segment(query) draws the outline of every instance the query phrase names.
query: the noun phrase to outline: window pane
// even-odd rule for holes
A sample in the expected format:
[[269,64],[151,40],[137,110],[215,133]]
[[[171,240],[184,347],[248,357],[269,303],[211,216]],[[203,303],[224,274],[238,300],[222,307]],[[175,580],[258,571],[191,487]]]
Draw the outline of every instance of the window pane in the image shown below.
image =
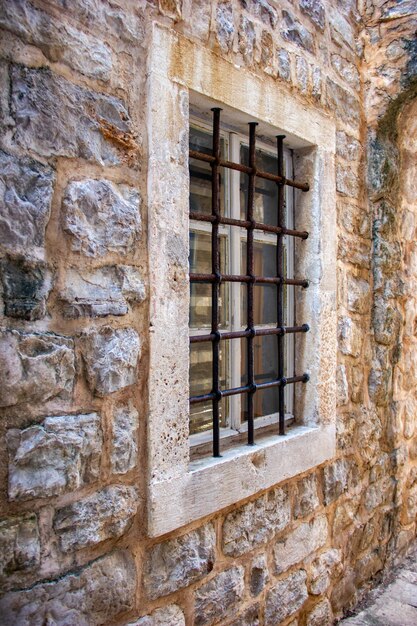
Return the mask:
[[[189,164],[190,174],[190,211],[194,211],[211,214],[211,165],[199,160],[190,158]],[[211,135],[203,130],[191,127],[189,141],[191,150],[194,150],[212,155],[212,139]],[[220,208],[223,215],[224,212],[224,196],[225,192],[223,171],[221,171],[220,178]],[[221,152],[224,158],[225,146],[224,138],[221,138]]]
[[[255,325],[270,324],[277,324],[277,289],[276,285],[263,284],[265,285],[254,285],[254,321]],[[255,275],[260,276],[274,277],[277,273],[276,256],[276,245],[259,242],[254,242],[254,271]],[[247,284],[241,284],[241,320],[244,325],[247,318]],[[247,265],[246,260],[247,248],[246,241],[243,240],[241,244],[241,265],[244,272],[247,273]]]
[[[278,189],[276,183],[264,179],[256,178],[255,188],[254,209],[254,217],[256,221],[273,225],[277,225],[277,217]],[[258,169],[275,174],[277,173],[277,158],[274,156],[260,150],[256,150],[256,161]],[[248,177],[245,173],[240,175],[240,197],[241,219],[245,219],[247,208]],[[248,147],[242,145],[240,153],[241,163],[248,165],[249,153]]]

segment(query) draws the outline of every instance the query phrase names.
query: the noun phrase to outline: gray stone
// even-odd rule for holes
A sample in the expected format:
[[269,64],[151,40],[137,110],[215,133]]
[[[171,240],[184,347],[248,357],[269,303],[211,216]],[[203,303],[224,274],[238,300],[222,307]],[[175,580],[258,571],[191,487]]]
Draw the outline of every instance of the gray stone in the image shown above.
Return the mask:
[[279,77],[287,81],[291,81],[291,69],[290,58],[288,52],[282,48],[277,49],[277,73]]
[[275,28],[278,20],[277,16],[277,12],[275,8],[266,0],[244,0],[244,7],[257,17],[260,18],[263,23],[270,27]]
[[320,68],[316,67],[312,70],[312,95],[316,100],[320,100],[322,95],[322,74]]
[[145,616],[134,622],[130,622],[127,626],[185,626],[185,620],[183,612],[177,605],[173,604],[163,608],[157,609],[150,614]]
[[99,474],[102,439],[100,420],[96,413],[82,415],[68,415],[49,417],[40,424],[22,430],[10,429],[7,433],[7,442],[9,453],[9,499],[14,500],[24,500],[35,497],[47,497],[74,490],[97,479]]
[[294,516],[296,519],[308,515],[318,508],[320,504],[317,487],[317,480],[315,474],[311,474],[296,482],[294,492]]
[[333,41],[338,45],[343,47],[347,44],[354,51],[356,42],[354,30],[351,24],[346,20],[341,11],[331,11],[329,15],[330,31]]
[[345,365],[338,365],[336,374],[337,392],[337,400],[338,406],[343,406],[347,404],[349,400],[349,388]]
[[27,0],[15,0],[1,4],[0,12],[0,25],[14,33],[27,43],[35,45],[40,48],[46,57],[53,62],[61,62],[86,75],[104,80],[109,80],[112,67],[112,56],[111,49],[103,42],[73,27],[70,23],[56,19],[42,11]]
[[310,573],[310,592],[315,595],[319,595],[326,592],[332,579],[342,572],[341,555],[340,550],[330,549],[323,553],[312,561]]
[[185,535],[159,543],[148,550],[147,559],[144,569],[144,587],[149,598],[154,599],[185,587],[205,576],[212,570],[215,556],[215,532],[213,526],[210,524],[189,532]]
[[106,180],[84,179],[86,180],[70,182],[66,189],[63,200],[64,228],[71,236],[71,249],[91,257],[99,257],[110,253],[127,254],[133,251],[140,231],[140,196],[137,190],[127,185],[118,185]]
[[289,524],[291,515],[290,504],[287,491],[277,488],[257,499],[230,513],[225,519],[223,526],[223,550],[226,555],[238,556],[271,539],[276,533],[284,528]]
[[293,573],[276,584],[266,595],[265,620],[265,626],[278,626],[283,622],[285,618],[296,612],[304,603],[308,596],[306,585],[306,573],[303,569]]
[[347,280],[347,305],[349,310],[353,312],[363,314],[368,313],[370,306],[371,293],[368,281],[348,273]]
[[388,345],[394,343],[399,335],[402,321],[402,317],[400,311],[395,306],[388,303],[383,298],[379,298],[374,300],[374,305],[372,311],[372,320],[374,331],[375,339],[379,344]]
[[345,459],[339,459],[326,466],[323,470],[324,496],[325,504],[329,504],[342,494],[346,490],[348,486],[350,467],[350,463]]
[[320,30],[324,30],[325,24],[325,10],[323,5],[320,0],[300,0],[299,5],[301,9],[311,20]]
[[254,23],[245,16],[242,16],[240,21],[238,33],[239,49],[242,54],[246,60],[250,63],[253,61],[254,50],[256,45],[256,37]]
[[19,146],[31,150],[45,157],[56,156],[77,157],[107,165],[120,164],[121,156],[117,146],[127,153],[136,147],[129,130],[130,126],[129,116],[123,102],[115,97],[91,92],[55,75],[48,68],[30,69],[19,66],[13,66],[11,72],[12,88],[11,107],[15,124],[14,139]]
[[346,123],[352,124],[350,125],[356,128],[360,115],[359,101],[339,85],[327,77],[327,82],[326,86],[327,90],[327,105],[336,115]]
[[292,566],[302,561],[313,552],[317,550],[326,543],[328,536],[328,526],[326,516],[322,516],[316,518],[309,522],[301,524],[292,532],[276,543],[274,550],[274,559],[275,573],[280,574]]
[[332,66],[335,71],[351,88],[355,90],[359,90],[360,84],[359,72],[354,64],[348,61],[343,57],[337,54],[331,54],[331,60]]
[[194,595],[195,616],[194,621],[195,626],[206,626],[230,616],[237,607],[239,602],[243,599],[244,593],[244,568],[241,566],[236,566],[222,572],[205,584],[197,589]]
[[308,65],[306,61],[303,57],[297,56],[296,59],[296,83],[301,93],[307,93],[308,89]]
[[217,6],[216,13],[216,20],[217,40],[222,50],[226,52],[232,48],[235,30],[232,3],[223,1]]
[[284,39],[294,43],[300,47],[310,52],[314,52],[314,41],[310,32],[305,28],[301,22],[297,20],[294,16],[284,9],[282,12],[283,20],[281,29],[281,33]]
[[306,622],[306,626],[332,626],[334,622],[330,602],[326,599],[325,599],[315,606],[313,610],[308,613]]
[[361,352],[363,340],[363,335],[361,329],[356,322],[347,316],[343,316],[339,321],[338,326],[338,337],[339,349],[343,354],[358,357]]
[[51,168],[28,158],[19,158],[0,151],[0,244],[10,250],[23,249],[26,253],[34,247],[44,247],[45,231],[49,219],[54,179],[54,173]]
[[112,426],[111,459],[111,467],[114,474],[125,474],[136,466],[138,449],[137,447],[138,413],[132,404],[117,406],[114,411]]
[[265,555],[259,555],[254,558],[250,565],[249,576],[249,584],[251,595],[255,597],[259,595],[265,587],[269,579],[268,570],[267,560]]
[[18,517],[14,517],[0,520],[0,580],[5,581],[15,573],[25,572],[30,571],[38,567],[40,562],[40,542],[37,516],[34,514],[27,514]]
[[348,197],[357,198],[359,193],[359,179],[352,170],[351,166],[346,166],[339,163],[336,168],[336,188],[338,192],[343,195]]
[[230,623],[230,626],[260,626],[260,608],[259,604],[254,604],[244,611],[242,615],[235,620]]
[[4,315],[10,317],[31,321],[41,319],[46,315],[46,300],[52,288],[52,275],[46,263],[39,261],[30,261],[23,258],[5,258],[0,261],[0,272],[3,285]]
[[117,485],[111,485],[89,496],[57,510],[53,520],[53,528],[59,538],[60,547],[63,552],[68,552],[91,546],[110,538],[117,538],[123,535],[130,527],[138,507],[138,497],[134,487]]
[[27,334],[16,331],[0,331],[0,386],[2,392],[0,400],[0,406],[6,407],[24,403],[40,403],[56,397],[65,400],[70,398],[74,383],[75,368],[74,345],[71,339],[51,334]]
[[336,153],[343,158],[349,161],[354,161],[359,159],[361,155],[361,145],[359,141],[352,136],[343,131],[336,131]]
[[81,349],[86,369],[88,383],[91,390],[95,395],[102,397],[131,385],[136,381],[138,359],[140,355],[140,341],[137,332],[130,328],[115,330],[109,327],[103,327],[96,331],[92,331],[81,339]]
[[119,550],[95,561],[83,568],[52,581],[38,584],[26,590],[13,591],[6,594],[0,600],[0,609],[4,626],[44,626],[52,623],[62,626],[87,626],[108,624],[120,614],[133,608],[136,590],[136,571],[133,557],[126,551]]

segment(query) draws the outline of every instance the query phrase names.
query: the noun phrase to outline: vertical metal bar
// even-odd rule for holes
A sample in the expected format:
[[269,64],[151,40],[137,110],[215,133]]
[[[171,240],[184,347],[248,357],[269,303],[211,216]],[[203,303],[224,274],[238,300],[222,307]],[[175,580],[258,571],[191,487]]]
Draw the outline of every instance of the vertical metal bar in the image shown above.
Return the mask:
[[[284,331],[277,336],[278,348],[278,377],[282,383],[278,386],[279,404],[279,435],[285,435],[285,404],[284,389],[285,385],[284,370]],[[283,329],[284,325],[284,285],[281,281],[277,286],[277,327]],[[285,205],[284,184],[277,182],[278,190],[278,226],[285,227]],[[277,275],[280,279],[284,278],[283,234],[277,233]],[[277,140],[278,175],[282,177],[284,172],[283,153],[283,143],[284,135],[278,135]]]
[[256,132],[257,122],[251,122],[249,125],[249,166],[253,172],[249,174],[247,206],[247,219],[250,223],[247,229],[247,273],[251,280],[247,284],[247,328],[251,333],[247,340],[247,357],[248,379],[247,383],[250,388],[247,398],[248,408],[248,445],[254,445],[254,394],[256,390],[254,374],[254,347],[253,342],[255,334],[254,329],[254,280],[255,276],[254,269],[254,234],[255,222],[253,213],[254,205],[256,170],[256,158],[255,154]]
[[212,401],[213,419],[213,457],[220,457],[220,414],[219,405],[221,398],[219,383],[219,345],[220,341],[219,326],[219,291],[221,278],[220,269],[219,222],[220,214],[220,195],[219,172],[219,164],[221,155],[220,150],[220,108],[213,108],[213,143],[212,148],[215,161],[211,164],[212,172],[212,214],[215,219],[212,223],[212,272],[216,278],[212,284],[212,310],[211,331],[214,336],[212,344],[212,369],[213,389],[214,397]]

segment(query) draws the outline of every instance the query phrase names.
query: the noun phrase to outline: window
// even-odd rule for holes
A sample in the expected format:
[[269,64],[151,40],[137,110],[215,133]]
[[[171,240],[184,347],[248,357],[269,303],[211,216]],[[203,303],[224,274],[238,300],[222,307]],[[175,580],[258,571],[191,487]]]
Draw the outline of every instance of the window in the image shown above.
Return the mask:
[[[293,418],[293,382],[309,380],[307,375],[297,376],[294,371],[294,334],[308,331],[308,325],[294,326],[295,304],[293,289],[307,286],[307,281],[294,279],[294,238],[307,239],[307,232],[294,230],[294,188],[292,155],[288,149],[284,149],[283,136],[277,137],[277,147],[256,141],[256,124],[250,124],[250,140],[233,132],[227,133],[220,130],[220,109],[213,110],[213,131],[196,121],[190,127],[190,425],[191,445],[195,450],[211,438],[213,442],[213,456],[220,456],[220,440],[242,441],[235,433],[247,433],[247,443],[254,445],[256,428],[267,428],[279,422],[279,431],[283,436],[286,422]],[[217,144],[220,164],[213,160]],[[298,187],[308,191],[308,186],[297,183]]]

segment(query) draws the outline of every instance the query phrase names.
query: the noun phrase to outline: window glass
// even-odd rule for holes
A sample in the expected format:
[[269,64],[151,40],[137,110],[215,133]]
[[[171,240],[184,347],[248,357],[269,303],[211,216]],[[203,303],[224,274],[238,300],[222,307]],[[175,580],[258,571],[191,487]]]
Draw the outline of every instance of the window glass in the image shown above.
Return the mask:
[[[196,159],[190,158],[189,162],[190,178],[190,211],[211,214],[212,210],[211,203],[211,168],[210,164]],[[190,149],[212,155],[212,139],[210,134],[203,130],[192,127],[190,129]],[[222,214],[224,214],[224,174],[222,169],[219,175],[221,191],[220,198],[220,209]],[[224,138],[221,138],[221,154],[224,159],[225,153],[225,143]]]
[[[254,219],[258,222],[264,223],[272,225],[277,225],[277,215],[278,189],[275,182],[263,179],[256,178],[255,187],[254,210]],[[256,150],[256,165],[257,169],[277,174],[277,157],[260,150]],[[241,174],[240,179],[240,209],[241,219],[246,219],[248,183],[249,179],[248,174]],[[249,147],[242,145],[240,151],[241,164],[249,165]]]

